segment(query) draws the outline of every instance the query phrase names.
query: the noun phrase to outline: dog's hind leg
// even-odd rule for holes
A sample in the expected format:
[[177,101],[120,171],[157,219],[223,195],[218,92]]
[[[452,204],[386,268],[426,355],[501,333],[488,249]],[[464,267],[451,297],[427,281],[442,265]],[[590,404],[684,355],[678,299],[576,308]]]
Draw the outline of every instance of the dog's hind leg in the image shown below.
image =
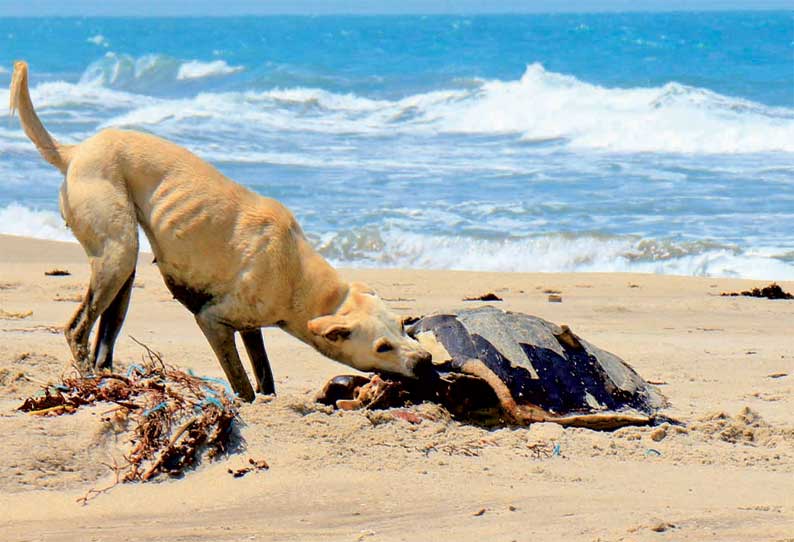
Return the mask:
[[[97,319],[110,308],[134,272],[137,260],[138,246],[137,223],[134,208],[122,179],[116,181],[100,178],[86,178],[72,173],[80,170],[79,164],[72,164],[61,192],[61,206],[64,217],[88,256],[91,269],[90,282],[83,301],[65,328],[64,333],[78,368],[83,374],[90,374],[93,370],[88,344],[91,331]],[[112,320],[123,320],[124,310],[128,293],[121,296],[115,311],[115,318],[109,318],[103,332],[108,338],[119,330],[110,330]]]
[[211,346],[223,369],[225,374],[233,389],[242,400],[249,402],[254,400],[255,395],[242,364],[237,351],[234,338],[234,329],[226,324],[221,322],[212,315],[211,307],[197,313],[195,317],[198,324]]
[[115,342],[126,315],[131,295],[135,273],[133,269],[133,272],[116,295],[113,301],[101,316],[98,330],[96,336],[92,360],[92,365],[95,370],[112,370],[113,364],[113,350]]
[[264,344],[262,333],[260,329],[241,331],[240,333],[253,369],[256,382],[257,392],[266,395],[275,395],[275,388],[273,375]]
[[[127,280],[130,278],[135,265],[137,246],[134,253],[130,255],[125,247],[123,252],[117,247],[106,250],[102,257],[90,257],[92,273],[89,286],[83,301],[66,327],[64,333],[80,372],[88,375],[94,371],[89,355],[88,344],[90,332],[97,319],[111,306]],[[116,312],[118,317],[123,321],[123,313]]]

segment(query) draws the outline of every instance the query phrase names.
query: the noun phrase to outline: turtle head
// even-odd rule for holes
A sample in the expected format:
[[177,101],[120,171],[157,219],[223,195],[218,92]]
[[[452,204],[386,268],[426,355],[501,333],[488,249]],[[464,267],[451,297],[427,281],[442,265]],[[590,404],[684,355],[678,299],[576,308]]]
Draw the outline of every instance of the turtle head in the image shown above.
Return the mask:
[[335,313],[310,320],[307,324],[315,347],[328,357],[363,371],[379,371],[395,373],[410,377],[416,377],[417,371],[431,364],[431,354],[414,339],[406,334],[401,318],[390,310],[372,289],[361,283],[352,283],[345,299]]

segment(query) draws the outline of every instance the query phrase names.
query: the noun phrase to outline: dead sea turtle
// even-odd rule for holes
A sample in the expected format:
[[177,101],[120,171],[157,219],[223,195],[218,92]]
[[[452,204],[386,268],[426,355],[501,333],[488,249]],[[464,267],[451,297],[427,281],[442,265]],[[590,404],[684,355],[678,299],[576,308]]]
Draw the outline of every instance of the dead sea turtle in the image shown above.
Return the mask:
[[424,400],[439,402],[455,414],[468,417],[496,409],[502,421],[523,424],[548,421],[565,425],[607,429],[651,423],[657,411],[666,404],[664,397],[617,356],[598,348],[574,334],[567,326],[560,326],[537,317],[487,306],[450,313],[426,316],[414,323],[407,331],[433,354],[433,366],[417,380],[407,380],[383,374],[373,383],[367,378],[346,376],[332,379],[317,400],[349,409],[359,407],[379,408]]

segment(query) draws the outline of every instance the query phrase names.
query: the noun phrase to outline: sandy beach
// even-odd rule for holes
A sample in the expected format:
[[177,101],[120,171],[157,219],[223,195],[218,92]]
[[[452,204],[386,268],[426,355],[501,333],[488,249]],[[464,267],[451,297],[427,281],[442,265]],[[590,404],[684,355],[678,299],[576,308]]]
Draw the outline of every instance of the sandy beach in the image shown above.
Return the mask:
[[[765,285],[760,281],[626,274],[523,274],[396,270],[344,270],[345,277],[369,281],[398,313],[416,315],[470,305],[461,298],[493,291],[505,300],[498,305],[566,324],[592,342],[621,356],[648,380],[657,383],[672,405],[664,413],[685,423],[682,427],[626,428],[610,433],[563,428],[550,424],[488,430],[455,422],[430,405],[417,407],[433,415],[414,425],[385,413],[331,412],[311,401],[328,377],[351,372],[278,330],[266,330],[266,342],[275,373],[278,397],[241,407],[245,452],[203,465],[180,480],[121,485],[81,506],[75,499],[113,479],[105,464],[124,447],[124,436],[100,422],[102,407],[86,408],[73,415],[41,419],[14,410],[45,382],[57,382],[70,357],[60,329],[75,309],[87,283],[88,267],[79,245],[7,236],[0,237],[0,435],[0,538],[10,541],[161,540],[461,540],[794,540],[794,340],[790,337],[794,302],[719,296],[719,292]],[[143,352],[131,336],[158,350],[169,363],[211,376],[223,375],[191,315],[168,294],[150,255],[141,254],[129,315],[117,346],[118,367],[139,361]],[[271,469],[235,479],[226,470],[243,466],[249,458],[266,459]],[[532,449],[538,443],[559,444],[560,456],[538,456]],[[560,290],[563,303],[549,303],[546,290]],[[69,270],[69,276],[44,276],[54,268]]]

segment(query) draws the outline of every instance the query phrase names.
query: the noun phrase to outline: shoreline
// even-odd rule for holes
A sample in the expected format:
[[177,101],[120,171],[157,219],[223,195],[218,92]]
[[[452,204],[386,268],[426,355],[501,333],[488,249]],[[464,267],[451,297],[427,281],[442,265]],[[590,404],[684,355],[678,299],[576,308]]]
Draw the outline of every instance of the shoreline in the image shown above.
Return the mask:
[[[394,267],[358,267],[343,265],[335,266],[338,270],[353,273],[380,272],[388,273],[397,272],[417,272],[490,275],[563,276],[580,276],[613,275],[630,277],[635,275],[639,277],[648,276],[669,277],[675,279],[697,279],[736,283],[775,283],[794,285],[794,279],[753,278],[679,274],[636,271],[506,271],[455,269]],[[4,256],[9,262],[18,259],[25,261],[35,261],[37,252],[35,248],[74,260],[88,261],[78,241],[66,241],[0,233],[0,244],[3,248]],[[139,255],[139,264],[150,263],[152,252],[140,250]]]

